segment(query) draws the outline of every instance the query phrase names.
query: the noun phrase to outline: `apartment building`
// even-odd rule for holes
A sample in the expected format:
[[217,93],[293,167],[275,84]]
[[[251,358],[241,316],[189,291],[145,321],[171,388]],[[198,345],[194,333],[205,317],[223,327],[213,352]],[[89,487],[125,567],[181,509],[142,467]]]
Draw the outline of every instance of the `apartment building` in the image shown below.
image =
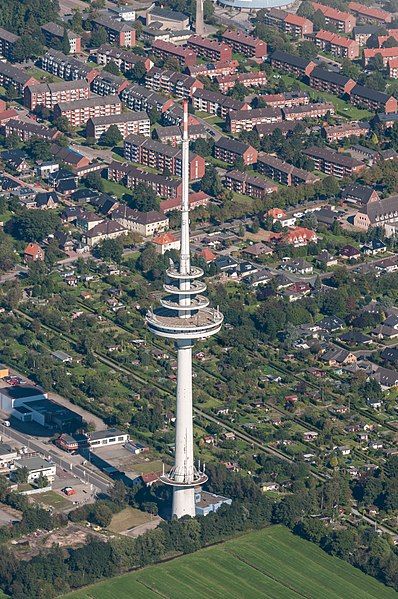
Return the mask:
[[222,35],[222,40],[232,48],[233,52],[240,53],[250,58],[264,59],[267,55],[267,44],[262,40],[256,37],[245,34],[243,31],[233,30],[226,30]]
[[281,51],[277,50],[273,52],[270,58],[271,66],[300,78],[310,75],[310,74],[315,67],[315,62]]
[[322,50],[331,53],[334,57],[346,58],[353,60],[359,57],[360,52],[359,47],[359,43],[353,39],[349,39],[343,36],[325,30],[321,30],[315,34],[313,38],[315,44]]
[[166,97],[143,86],[137,85],[132,85],[123,90],[120,95],[120,98],[124,105],[130,109],[136,111],[146,111],[155,110],[161,113],[173,104],[173,100]]
[[178,46],[172,43],[161,40],[156,40],[152,46],[152,50],[154,55],[162,60],[166,60],[170,58],[175,58],[179,63],[181,67],[187,67],[195,65],[197,60],[197,55],[191,48]]
[[103,97],[93,97],[83,100],[71,102],[61,102],[54,107],[54,117],[57,118],[61,116],[65,116],[73,127],[78,127],[86,124],[89,119],[98,117],[118,114],[122,114],[122,104],[118,96],[105,96]]
[[238,83],[248,88],[253,87],[264,87],[267,83],[267,77],[263,71],[253,71],[255,72],[243,73],[238,73],[230,75],[221,76],[216,78],[217,82],[222,93],[227,93],[231,89]]
[[342,178],[348,176],[361,172],[365,167],[363,163],[351,157],[332,150],[328,148],[312,146],[303,151],[304,154],[313,160],[316,169],[328,175],[332,175],[338,178]]
[[109,43],[125,47],[131,47],[135,46],[136,40],[136,33],[132,24],[122,21],[113,20],[105,16],[100,15],[93,18],[92,21],[95,27],[100,27],[104,28],[107,34]]
[[361,47],[366,45],[367,41],[372,35],[377,36],[379,32],[379,28],[377,26],[369,25],[364,25],[362,26],[358,26],[354,27],[353,32],[353,38],[358,42]]
[[361,3],[357,2],[349,2],[348,7],[350,11],[354,14],[358,16],[363,20],[372,23],[383,24],[387,24],[391,23],[394,17],[393,17],[392,13],[387,12],[378,8],[373,8]]
[[329,71],[320,67],[315,67],[308,77],[307,81],[311,88],[321,91],[323,91],[340,96],[347,94],[349,94],[356,84],[354,80],[344,75],[342,75],[333,71]]
[[356,18],[352,14],[335,9],[329,6],[324,5],[316,2],[311,2],[312,6],[315,11],[320,11],[324,16],[326,25],[330,25],[334,27],[337,31],[347,33],[351,33],[356,24]]
[[20,39],[19,36],[14,34],[0,27],[0,55],[9,60],[13,59],[14,48],[17,41]]
[[355,85],[350,92],[350,103],[356,106],[378,112],[382,112],[386,114],[398,112],[398,103],[395,97],[379,91],[363,86]]
[[366,231],[371,227],[386,227],[387,224],[396,228],[398,223],[398,196],[394,195],[385,198],[370,202],[363,206],[354,217],[353,225]]
[[249,131],[253,130],[255,126],[260,124],[281,122],[283,119],[282,110],[278,108],[266,107],[256,109],[248,110],[230,111],[226,118],[227,125],[232,134],[236,134],[242,131]]
[[161,69],[157,67],[153,67],[146,75],[145,80],[145,85],[147,88],[156,92],[162,92],[173,95],[179,98],[189,98],[197,89],[201,89],[205,86],[202,82],[189,75],[176,72],[165,69]]
[[[149,26],[154,24],[162,24],[161,29],[178,31],[181,30],[189,29],[189,22],[190,20],[188,15],[178,11],[171,10],[166,7],[153,5],[146,11],[146,25]],[[156,25],[152,27],[156,28]]]
[[[168,126],[181,125],[183,121],[183,109],[180,103],[174,102],[173,99],[171,104],[163,109],[162,116],[162,124]],[[188,122],[189,126],[194,125],[198,125],[199,123],[198,119],[192,114],[188,114]]]
[[152,188],[156,194],[163,198],[181,198],[182,192],[182,182],[179,180],[152,173],[148,173],[132,166],[128,163],[122,163],[115,161],[108,166],[108,179],[123,184],[129,188],[133,189],[140,184],[144,184]]
[[284,137],[285,137],[297,128],[297,123],[294,121],[283,121],[279,123],[262,124],[256,125],[254,129],[257,133],[260,139],[266,136],[272,135],[272,134],[277,128]]
[[191,76],[197,77],[201,75],[208,77],[213,80],[218,77],[223,76],[231,75],[237,73],[239,65],[239,62],[234,59],[226,62],[221,61],[210,63],[203,63],[187,67],[186,70]]
[[62,134],[55,128],[51,129],[26,118],[27,119],[10,118],[5,125],[5,136],[8,137],[13,134],[18,136],[19,139],[25,142],[33,137],[43,139],[49,141],[53,141]]
[[169,220],[164,213],[157,211],[141,212],[137,210],[129,208],[125,203],[112,211],[111,215],[112,221],[117,223],[128,231],[131,231],[139,234],[146,238],[165,231],[169,225]]
[[219,92],[215,92],[204,89],[197,89],[192,96],[192,104],[195,109],[196,110],[219,116],[226,118],[230,111],[233,110],[237,111],[250,109],[250,105],[246,102],[234,99]]
[[329,126],[324,126],[322,129],[322,133],[328,142],[334,142],[343,139],[351,137],[359,137],[367,135],[369,133],[370,127],[369,123],[363,122],[357,122],[353,121],[339,125]]
[[199,58],[214,61],[227,61],[232,60],[232,50],[231,46],[225,43],[195,35],[188,38],[187,46],[193,50]]
[[36,79],[28,74],[24,71],[6,62],[0,62],[0,85],[6,88],[13,87],[18,95],[22,95],[24,90],[27,85],[33,86],[39,83]]
[[40,60],[40,67],[45,71],[67,81],[74,80],[81,80],[85,79],[89,83],[99,74],[99,70],[94,68],[90,65],[62,52],[57,50],[50,49]]
[[229,164],[235,164],[238,159],[242,159],[244,164],[248,165],[256,163],[258,154],[258,151],[250,145],[238,140],[226,137],[222,137],[215,142],[214,149],[214,157]]
[[[124,140],[124,157],[128,160],[153,168],[161,172],[168,172],[171,176],[182,177],[182,154],[180,149],[165,145],[155,140],[150,139],[137,135],[131,135]],[[190,152],[189,161],[189,166],[190,180],[195,180],[200,179],[204,176],[205,170],[205,162],[203,158]]]
[[237,170],[227,171],[224,179],[224,183],[227,189],[258,199],[262,199],[271,193],[275,192],[279,189],[277,185],[260,177]]
[[259,153],[258,156],[257,167],[257,171],[279,183],[289,186],[296,186],[302,184],[313,184],[320,179],[306,170],[297,168],[272,155],[264,153]]
[[102,65],[104,66],[110,62],[114,62],[120,71],[124,73],[127,73],[132,70],[137,63],[142,63],[148,72],[153,66],[153,61],[146,57],[135,54],[133,52],[112,46],[109,44],[102,44],[96,51],[96,60],[98,65]]
[[30,111],[34,110],[36,106],[41,105],[53,111],[55,105],[60,103],[77,101],[90,98],[90,88],[88,82],[84,80],[75,80],[56,83],[43,83],[25,87],[24,92],[24,104]]
[[277,8],[272,8],[265,14],[265,24],[270,26],[279,28],[280,30],[289,35],[298,39],[303,39],[305,35],[309,34],[313,32],[313,23],[308,19]]
[[398,60],[398,47],[393,47],[391,48],[365,48],[363,52],[363,61],[365,66],[367,66],[370,60],[377,56],[381,56],[383,63],[384,67],[386,67],[390,60]]
[[282,109],[284,119],[289,121],[295,120],[299,121],[305,119],[320,118],[324,117],[329,114],[334,116],[335,112],[335,108],[333,104],[329,102],[320,102],[318,103],[310,103],[306,105],[302,106],[287,107]]
[[[159,140],[160,142],[175,146],[182,142],[182,128],[176,124],[171,126],[157,126],[154,130],[155,138]],[[193,124],[189,123],[189,136],[191,141],[194,141],[199,138],[206,139],[209,135],[206,130],[206,127],[202,124]]]
[[388,73],[390,78],[394,79],[398,79],[398,58],[396,59],[390,59],[388,62]]
[[101,73],[95,77],[91,83],[91,91],[101,96],[114,95],[119,95],[123,90],[129,86],[129,82],[126,78],[102,71]]
[[261,100],[269,106],[276,108],[281,108],[297,106],[305,105],[309,103],[309,96],[306,92],[300,91],[294,92],[289,92],[277,94],[267,94],[261,96]]
[[[44,36],[46,45],[51,45],[55,42],[62,42],[64,35],[65,28],[53,22],[49,22],[41,26],[41,30]],[[70,49],[69,52],[70,54],[81,53],[81,38],[79,35],[72,31],[67,30],[67,35],[69,42]]]
[[146,112],[133,112],[129,111],[118,114],[96,117],[91,118],[87,121],[86,128],[86,135],[97,140],[113,125],[117,126],[123,138],[123,139],[132,134],[138,134],[149,137],[150,135],[150,121]]

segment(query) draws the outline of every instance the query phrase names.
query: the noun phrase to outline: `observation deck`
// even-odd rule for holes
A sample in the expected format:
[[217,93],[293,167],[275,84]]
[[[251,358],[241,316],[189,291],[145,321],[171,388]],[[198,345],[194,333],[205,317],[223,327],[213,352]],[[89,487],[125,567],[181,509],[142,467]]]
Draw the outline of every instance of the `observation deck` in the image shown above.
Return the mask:
[[[223,320],[223,316],[217,309],[206,307],[187,317],[181,318],[172,310],[161,307],[147,313],[146,319],[148,326],[152,333],[162,337],[173,339],[198,339],[208,337],[216,333],[220,330]],[[185,308],[192,310],[192,305]],[[184,309],[184,305],[180,308]]]
[[190,488],[203,485],[208,481],[208,477],[205,473],[194,468],[193,476],[190,477],[189,480],[178,480],[180,479],[184,479],[184,475],[179,475],[175,466],[167,474],[163,473],[160,477],[161,482],[167,485],[180,488]]

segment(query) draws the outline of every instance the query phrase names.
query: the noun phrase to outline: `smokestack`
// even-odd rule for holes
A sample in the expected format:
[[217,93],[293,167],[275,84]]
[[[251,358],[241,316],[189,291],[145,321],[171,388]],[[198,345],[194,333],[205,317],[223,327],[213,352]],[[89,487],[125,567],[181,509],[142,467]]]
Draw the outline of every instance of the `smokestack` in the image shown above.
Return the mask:
[[203,0],[196,0],[196,11],[195,30],[196,34],[201,36],[205,34],[204,25],[204,18],[203,13],[204,15],[203,4]]

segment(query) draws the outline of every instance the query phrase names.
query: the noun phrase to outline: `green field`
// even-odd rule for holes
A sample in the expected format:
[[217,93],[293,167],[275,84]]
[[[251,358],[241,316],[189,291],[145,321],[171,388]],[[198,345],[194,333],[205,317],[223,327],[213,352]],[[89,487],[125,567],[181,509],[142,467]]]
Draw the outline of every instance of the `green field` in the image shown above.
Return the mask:
[[269,598],[274,599],[387,599],[397,597],[395,592],[341,560],[328,555],[315,545],[299,538],[282,526],[274,526],[180,558],[167,563],[151,567],[107,581],[67,595],[71,599],[156,599],[160,597],[168,599],[203,599],[206,595],[216,599],[234,598],[239,599]]
[[151,520],[151,515],[139,510],[131,507],[127,507],[120,512],[114,515],[112,518],[111,524],[108,527],[111,532],[120,533],[145,523]]

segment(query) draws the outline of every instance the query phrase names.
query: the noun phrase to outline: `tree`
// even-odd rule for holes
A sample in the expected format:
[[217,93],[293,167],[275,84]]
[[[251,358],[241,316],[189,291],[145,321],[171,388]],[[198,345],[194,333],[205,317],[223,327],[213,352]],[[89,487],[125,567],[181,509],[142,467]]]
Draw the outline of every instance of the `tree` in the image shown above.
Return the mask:
[[4,232],[0,231],[0,272],[5,272],[11,269],[14,265],[16,261],[12,239],[7,235]]
[[108,37],[106,31],[103,27],[97,27],[92,31],[90,41],[90,46],[93,48],[97,48],[102,45],[108,42]]
[[216,197],[222,192],[223,188],[220,178],[216,169],[213,165],[207,165],[205,171],[204,177],[202,179],[200,184],[202,190],[212,196]]
[[85,185],[90,188],[102,192],[104,191],[104,183],[102,179],[100,174],[97,172],[92,172],[87,174],[84,180]]
[[13,133],[7,137],[6,138],[4,144],[6,148],[13,149],[17,149],[21,147],[22,143],[17,133]]
[[315,30],[318,31],[326,28],[326,22],[325,17],[321,11],[319,10],[318,10],[313,14],[312,19],[313,25]]
[[23,210],[20,214],[13,217],[8,222],[6,228],[15,238],[30,242],[31,241],[39,242],[44,240],[50,233],[53,233],[58,228],[60,221],[58,214],[52,211],[39,211]]
[[308,41],[304,41],[299,44],[298,52],[299,51],[300,56],[307,59],[314,59],[317,55],[319,51],[317,47],[313,42]]
[[26,148],[29,154],[35,161],[40,159],[45,161],[50,160],[53,156],[51,149],[51,144],[47,141],[43,139],[32,137],[27,144]]
[[18,96],[15,86],[13,84],[9,84],[6,89],[5,98],[9,101],[16,99]]
[[20,62],[30,59],[36,59],[44,54],[44,47],[40,40],[37,36],[23,35],[17,41],[14,46],[13,55],[13,60]]
[[128,74],[131,79],[136,82],[139,83],[143,80],[146,74],[146,69],[143,61],[140,60],[135,63],[132,69]]
[[391,36],[383,43],[383,48],[392,48],[397,46],[397,41],[395,37]]
[[247,93],[247,89],[246,88],[243,84],[238,82],[235,85],[231,90],[229,90],[227,95],[233,98],[238,100],[243,101]]
[[118,67],[114,61],[109,61],[105,66],[103,70],[114,75],[119,76],[121,75],[121,73]]
[[120,263],[123,255],[123,244],[119,237],[116,239],[106,239],[97,247],[95,252],[97,256],[101,258],[106,261]]
[[70,52],[70,43],[67,29],[65,27],[63,31],[63,36],[61,41],[60,44],[60,50],[67,56]]
[[147,212],[151,210],[159,210],[159,199],[156,194],[154,190],[150,187],[140,182],[133,190],[128,202],[129,206],[143,212]]
[[64,133],[70,133],[71,129],[71,126],[69,120],[64,116],[60,116],[56,119],[55,119],[53,123],[58,130]]
[[123,140],[123,137],[117,125],[114,124],[109,127],[107,131],[103,133],[100,139],[101,144],[107,146],[112,146],[110,147],[116,146],[119,142]]
[[18,468],[14,471],[13,476],[14,480],[19,484],[23,484],[27,483],[29,474],[29,471],[27,467],[21,467],[23,468]]

